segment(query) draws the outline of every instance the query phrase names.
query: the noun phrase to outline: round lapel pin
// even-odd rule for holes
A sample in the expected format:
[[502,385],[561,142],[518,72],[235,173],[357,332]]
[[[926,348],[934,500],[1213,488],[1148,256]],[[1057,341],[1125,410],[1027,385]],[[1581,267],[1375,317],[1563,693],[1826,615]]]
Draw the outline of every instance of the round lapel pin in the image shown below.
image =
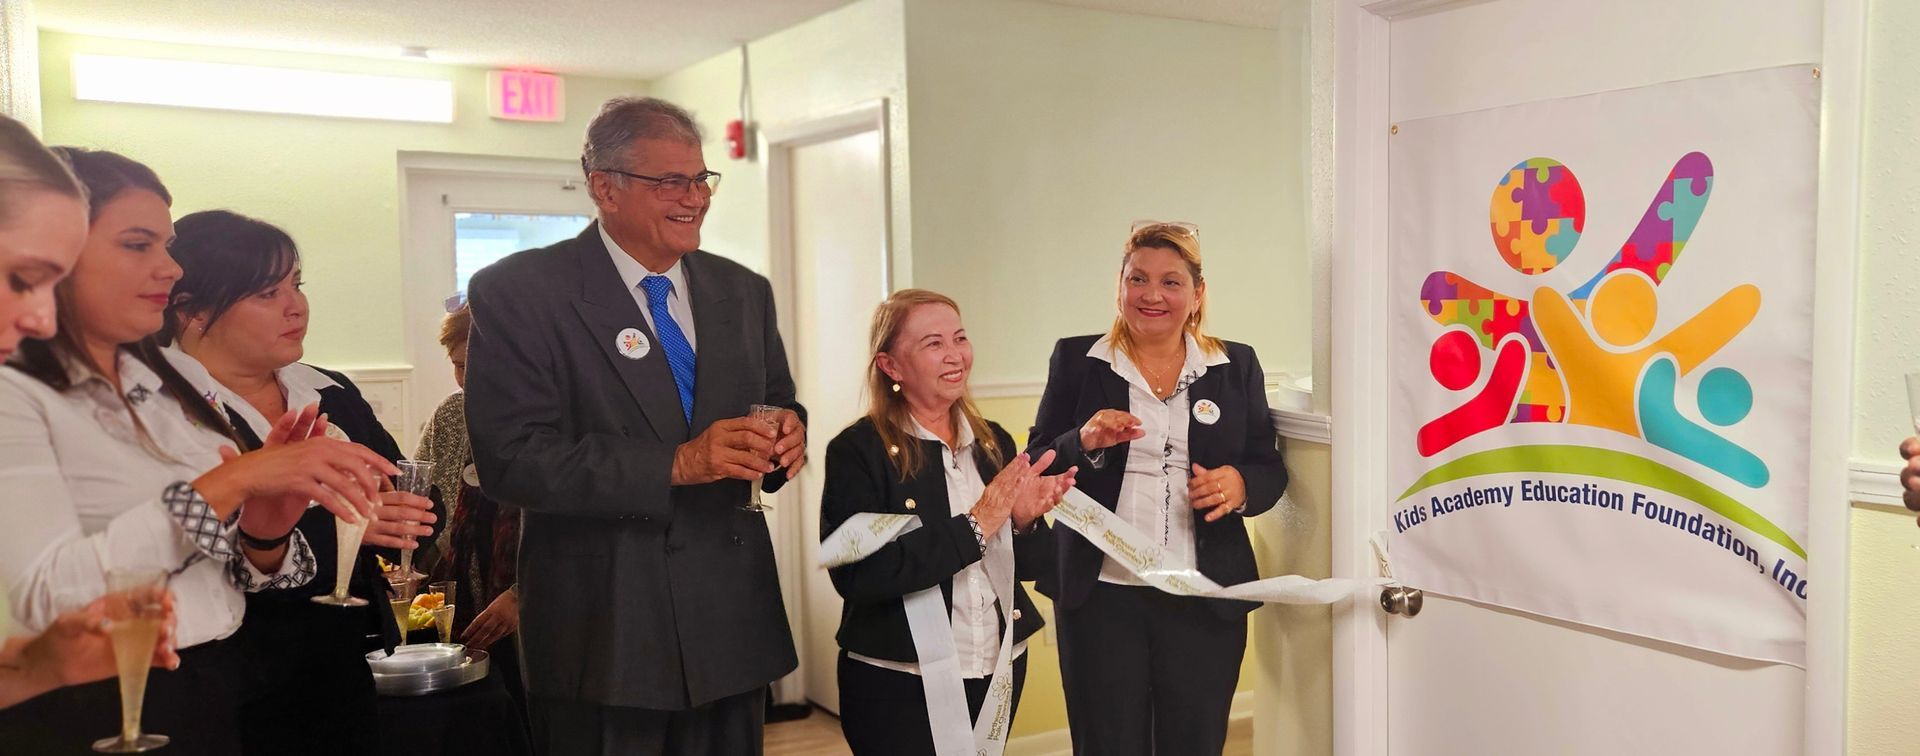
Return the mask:
[[1201,423],[1207,425],[1215,424],[1220,418],[1220,410],[1217,404],[1211,400],[1201,399],[1194,403],[1192,410],[1193,417]]
[[645,334],[637,328],[626,328],[619,332],[615,339],[615,346],[621,355],[630,359],[638,360],[646,356],[651,351],[651,345]]

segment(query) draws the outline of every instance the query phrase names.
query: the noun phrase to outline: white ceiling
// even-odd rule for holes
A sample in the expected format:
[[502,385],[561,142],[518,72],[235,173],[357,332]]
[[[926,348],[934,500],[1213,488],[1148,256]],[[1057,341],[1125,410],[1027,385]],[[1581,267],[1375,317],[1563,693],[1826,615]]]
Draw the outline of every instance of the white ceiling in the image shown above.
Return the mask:
[[[538,4],[506,0],[37,0],[36,13],[43,28],[76,33],[167,42],[395,59],[404,46],[424,46],[436,62],[493,67],[523,67],[572,74],[652,79],[852,2],[848,0],[547,0]],[[1044,0],[1083,8],[1276,29],[1285,0]]]
[[562,73],[652,79],[847,4],[852,0],[546,0],[536,3],[513,0],[36,0],[36,15],[43,28],[91,35],[169,42],[397,59],[403,46],[425,46],[435,62],[494,67],[525,67]]

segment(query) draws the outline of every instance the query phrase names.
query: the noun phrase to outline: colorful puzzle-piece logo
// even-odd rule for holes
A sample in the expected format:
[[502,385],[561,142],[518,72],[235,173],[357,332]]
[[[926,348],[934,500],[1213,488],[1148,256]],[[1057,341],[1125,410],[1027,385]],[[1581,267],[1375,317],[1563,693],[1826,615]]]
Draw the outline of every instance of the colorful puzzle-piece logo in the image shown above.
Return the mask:
[[[1477,433],[1515,422],[1565,422],[1609,429],[1640,438],[1699,462],[1753,488],[1766,484],[1766,466],[1745,449],[1682,416],[1674,407],[1678,378],[1699,366],[1750,324],[1760,305],[1759,289],[1748,285],[1734,288],[1681,325],[1656,338],[1653,332],[1659,305],[1658,290],[1698,226],[1713,186],[1712,164],[1703,153],[1684,154],[1657,189],[1638,225],[1607,264],[1570,294],[1539,286],[1527,297],[1506,295],[1448,271],[1434,271],[1423,281],[1420,299],[1430,318],[1444,328],[1430,348],[1429,372],[1445,388],[1458,393],[1480,382],[1487,352],[1494,353],[1486,379],[1477,395],[1423,426],[1417,436],[1418,452],[1429,457]],[[1585,194],[1570,168],[1550,158],[1531,158],[1513,166],[1498,180],[1489,207],[1490,232],[1503,262],[1524,275],[1539,275],[1566,263],[1585,227]],[[1751,388],[1737,371],[1718,367],[1701,382],[1697,400],[1710,424],[1727,427],[1744,418],[1752,403]]]

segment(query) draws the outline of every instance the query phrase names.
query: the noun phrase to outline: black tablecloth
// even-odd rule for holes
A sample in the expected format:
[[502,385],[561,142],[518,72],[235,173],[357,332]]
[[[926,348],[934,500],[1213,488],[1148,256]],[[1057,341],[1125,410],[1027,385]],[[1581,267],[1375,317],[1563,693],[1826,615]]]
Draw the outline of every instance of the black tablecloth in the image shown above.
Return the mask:
[[530,756],[532,748],[519,707],[509,693],[500,668],[494,667],[487,678],[456,689],[420,696],[381,696],[379,700],[380,753],[389,756]]

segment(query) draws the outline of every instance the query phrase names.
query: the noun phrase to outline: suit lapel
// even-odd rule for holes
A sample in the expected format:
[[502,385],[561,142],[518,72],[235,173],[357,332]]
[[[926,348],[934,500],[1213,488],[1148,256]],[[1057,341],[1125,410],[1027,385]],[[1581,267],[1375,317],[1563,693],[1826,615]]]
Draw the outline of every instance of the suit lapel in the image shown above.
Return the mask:
[[1217,406],[1221,403],[1219,398],[1225,379],[1225,365],[1214,365],[1189,387],[1189,410],[1185,421],[1188,425],[1189,460],[1214,459],[1213,453],[1219,440],[1215,430],[1218,423],[1210,425],[1199,422],[1191,408],[1202,400],[1212,400]]
[[738,396],[738,376],[743,367],[740,357],[745,335],[739,320],[739,304],[729,281],[722,280],[705,252],[695,251],[682,258],[687,277],[696,338],[705,348],[697,350],[693,428],[704,428],[717,420],[746,415],[749,399]]
[[[632,396],[660,441],[683,443],[689,436],[673,379],[657,337],[611,261],[596,222],[589,225],[573,245],[582,279],[581,298],[573,304],[589,335]],[[619,334],[630,327],[644,333],[651,347],[640,359],[631,359],[621,354],[616,341]]]

